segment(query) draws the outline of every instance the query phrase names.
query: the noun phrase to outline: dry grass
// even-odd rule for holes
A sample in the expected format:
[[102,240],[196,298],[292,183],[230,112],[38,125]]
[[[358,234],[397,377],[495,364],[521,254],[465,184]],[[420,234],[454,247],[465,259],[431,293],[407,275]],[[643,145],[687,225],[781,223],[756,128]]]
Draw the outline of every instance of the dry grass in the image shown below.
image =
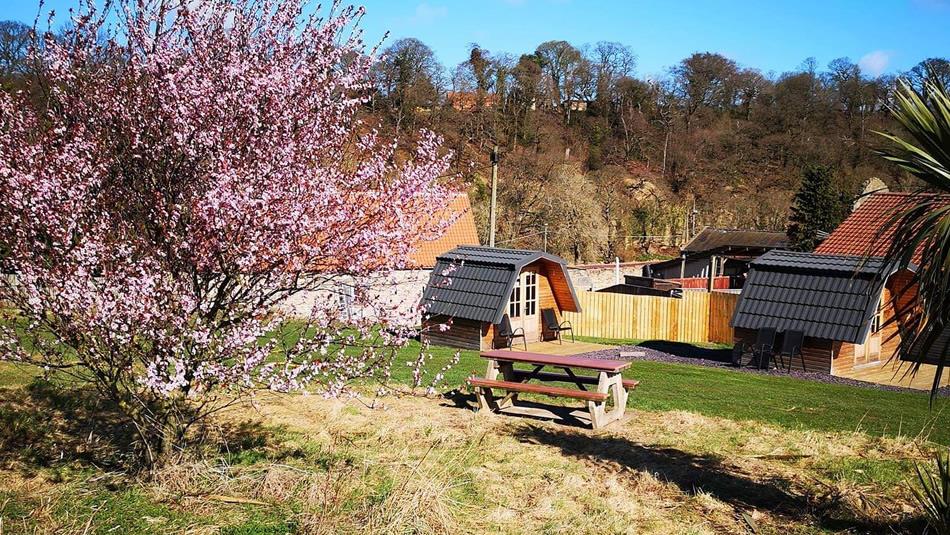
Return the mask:
[[[222,428],[243,430],[244,444],[231,440],[220,454],[163,468],[147,482],[127,482],[160,512],[137,512],[145,528],[130,533],[158,531],[180,533],[217,533],[225,526],[281,523],[297,533],[718,533],[807,533],[846,530],[855,532],[904,531],[916,530],[902,478],[911,475],[900,467],[928,456],[928,446],[908,439],[871,438],[862,433],[829,433],[791,430],[754,422],[739,422],[679,411],[661,412],[631,411],[625,420],[596,432],[557,423],[475,413],[448,400],[389,398],[373,409],[357,401],[328,400],[304,396],[271,396],[260,399],[255,410],[237,409],[221,417]],[[84,495],[93,484],[50,485],[49,476],[29,476],[20,470],[0,473],[11,494],[32,503],[31,523],[38,532],[109,533],[113,522],[94,510],[98,494]],[[64,500],[93,504],[84,509],[64,508]],[[18,532],[7,524],[2,534]],[[249,528],[240,533],[271,532]]]
[[[739,532],[747,529],[750,519],[759,530],[783,531],[792,528],[808,531],[850,526],[860,530],[892,526],[898,529],[908,519],[909,499],[901,485],[888,481],[858,481],[830,476],[826,466],[840,459],[863,459],[866,463],[922,460],[928,453],[919,443],[910,440],[871,438],[861,433],[835,434],[783,429],[750,422],[737,422],[682,412],[655,413],[634,411],[625,421],[599,432],[505,416],[478,415],[445,402],[409,398],[388,400],[385,408],[370,409],[359,403],[297,397],[270,399],[261,404],[257,418],[299,433],[328,453],[343,451],[354,467],[343,478],[349,497],[371,495],[373,485],[366,481],[392,478],[391,491],[380,501],[351,510],[329,507],[326,500],[307,502],[322,523],[344,526],[353,518],[379,532],[558,532],[568,529],[583,532],[694,533]],[[256,497],[267,501],[282,496],[257,493]]]

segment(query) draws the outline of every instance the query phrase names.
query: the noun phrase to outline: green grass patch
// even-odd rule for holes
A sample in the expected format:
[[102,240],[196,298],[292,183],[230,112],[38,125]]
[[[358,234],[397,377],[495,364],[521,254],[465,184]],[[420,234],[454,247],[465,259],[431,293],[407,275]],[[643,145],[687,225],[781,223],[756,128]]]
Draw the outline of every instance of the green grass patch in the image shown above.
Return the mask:
[[765,375],[698,366],[645,361],[638,361],[624,374],[641,380],[641,385],[631,397],[631,405],[637,408],[656,411],[685,410],[736,420],[755,420],[786,427],[833,431],[863,431],[874,436],[923,436],[942,444],[950,444],[950,418],[947,399],[938,399],[931,409],[928,393],[899,392],[824,383],[787,377]]
[[28,385],[33,379],[39,375],[39,369],[33,366],[18,365],[8,362],[0,362],[0,387],[15,387]]
[[82,493],[80,489],[69,493],[73,496],[82,496],[81,499],[63,500],[55,514],[58,519],[80,519],[79,525],[86,523],[91,526],[90,533],[102,534],[109,533],[121,533],[125,535],[146,535],[154,533],[181,530],[200,522],[200,517],[180,512],[163,505],[151,501],[143,491],[137,488],[132,488],[127,490],[117,491],[100,490],[88,494]]
[[846,481],[864,485],[874,485],[883,487],[908,483],[908,477],[914,474],[914,461],[906,459],[877,459],[858,457],[841,457],[820,461],[815,467],[833,481]]
[[28,497],[10,490],[0,489],[0,525],[4,526],[6,532],[14,533],[18,532],[31,533],[39,531],[32,513],[40,506],[39,500],[33,497]]
[[276,516],[272,518],[253,518],[240,524],[224,527],[220,532],[221,535],[284,535],[297,533],[297,528],[293,523],[287,522]]

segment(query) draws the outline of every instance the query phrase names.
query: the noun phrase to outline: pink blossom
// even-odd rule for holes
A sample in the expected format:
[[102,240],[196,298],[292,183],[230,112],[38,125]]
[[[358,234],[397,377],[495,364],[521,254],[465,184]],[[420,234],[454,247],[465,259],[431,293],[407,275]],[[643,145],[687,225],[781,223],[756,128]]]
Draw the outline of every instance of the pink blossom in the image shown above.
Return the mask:
[[[340,395],[353,378],[387,372],[395,351],[413,335],[386,306],[373,301],[366,281],[406,264],[416,240],[440,235],[443,223],[421,230],[418,223],[442,212],[452,193],[436,179],[448,168],[448,157],[434,133],[421,132],[410,159],[394,158],[395,144],[359,121],[357,115],[368,94],[371,61],[354,26],[363,11],[333,3],[332,16],[323,20],[302,15],[307,0],[229,0],[189,3],[172,13],[158,0],[120,0],[113,16],[84,7],[62,39],[49,38],[31,51],[49,92],[50,106],[37,106],[27,93],[0,93],[0,232],[6,268],[17,276],[0,284],[0,296],[30,325],[26,338],[9,324],[0,328],[0,357],[52,367],[72,362],[92,372],[103,392],[160,412],[164,400],[187,400],[219,392],[236,395],[248,389],[299,390],[316,381],[328,395]],[[343,277],[351,284],[355,303],[374,310],[373,318],[345,318],[335,301],[317,305],[303,324],[290,324],[279,306],[303,291],[321,291]]]

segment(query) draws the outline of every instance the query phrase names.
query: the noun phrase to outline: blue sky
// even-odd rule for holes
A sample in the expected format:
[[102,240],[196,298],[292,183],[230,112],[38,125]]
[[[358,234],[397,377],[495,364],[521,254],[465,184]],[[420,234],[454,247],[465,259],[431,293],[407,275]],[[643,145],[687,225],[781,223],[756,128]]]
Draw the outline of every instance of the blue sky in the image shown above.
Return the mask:
[[[638,75],[654,77],[664,75],[670,66],[695,51],[720,52],[744,66],[777,73],[794,69],[807,57],[815,57],[821,67],[837,57],[851,57],[870,75],[899,72],[930,56],[950,57],[950,0],[792,0],[738,1],[716,0],[675,2],[619,0],[584,1],[578,0],[363,0],[368,12],[363,24],[369,42],[376,42],[389,30],[391,41],[401,37],[417,37],[430,46],[449,70],[466,57],[470,44],[475,43],[493,52],[523,53],[533,50],[540,42],[560,38],[578,45],[604,40],[617,41],[630,45],[638,56]],[[0,18],[31,22],[36,14],[37,0],[6,0],[0,3]],[[63,12],[79,0],[46,0],[46,7]]]

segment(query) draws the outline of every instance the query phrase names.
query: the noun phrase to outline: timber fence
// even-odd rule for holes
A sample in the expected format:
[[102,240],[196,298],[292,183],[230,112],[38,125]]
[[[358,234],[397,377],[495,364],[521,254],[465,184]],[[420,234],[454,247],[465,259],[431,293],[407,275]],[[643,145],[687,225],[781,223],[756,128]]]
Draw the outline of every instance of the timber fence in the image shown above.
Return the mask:
[[720,292],[684,291],[681,299],[664,297],[629,295],[600,292],[577,292],[582,313],[563,312],[564,319],[571,321],[576,335],[602,338],[656,340],[695,343],[709,342],[731,344],[733,340],[733,332],[729,324],[739,296],[735,294]]

